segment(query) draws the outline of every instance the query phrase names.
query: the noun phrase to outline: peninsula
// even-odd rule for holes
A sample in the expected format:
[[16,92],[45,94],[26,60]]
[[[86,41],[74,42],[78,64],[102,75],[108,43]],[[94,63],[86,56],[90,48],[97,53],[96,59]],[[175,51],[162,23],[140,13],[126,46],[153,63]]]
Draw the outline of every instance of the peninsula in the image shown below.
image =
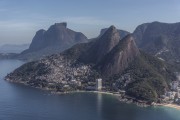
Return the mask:
[[[92,91],[97,90],[107,92],[111,92],[119,95],[122,101],[131,101],[146,104],[163,103],[168,102],[173,98],[167,98],[170,93],[171,96],[171,89],[170,85],[174,83],[177,78],[174,72],[175,71],[171,65],[153,56],[149,55],[138,49],[135,42],[133,35],[129,34],[122,38],[119,33],[115,26],[110,26],[102,35],[96,38],[89,42],[77,44],[61,53],[48,56],[40,60],[35,61],[27,63],[18,68],[14,71],[6,76],[6,80],[11,82],[22,83],[33,87],[64,93],[76,91]],[[96,89],[98,84],[100,84],[100,89]],[[176,102],[178,103],[180,101],[177,96]],[[175,98],[175,94],[173,93],[173,94]]]

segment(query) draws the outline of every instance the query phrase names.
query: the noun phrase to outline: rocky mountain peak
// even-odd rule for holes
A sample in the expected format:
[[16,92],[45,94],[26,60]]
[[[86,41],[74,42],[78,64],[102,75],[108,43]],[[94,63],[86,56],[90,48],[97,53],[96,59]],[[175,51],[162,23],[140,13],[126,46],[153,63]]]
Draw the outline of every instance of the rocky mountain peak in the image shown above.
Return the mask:
[[36,35],[45,33],[47,31],[43,29],[41,29],[37,31],[36,34]]
[[101,36],[97,42],[98,47],[97,48],[97,53],[96,51],[97,55],[97,62],[99,62],[105,55],[111,51],[113,47],[117,45],[120,39],[120,36],[117,30],[114,26],[110,26],[106,32]]
[[114,34],[116,38],[117,36],[120,40],[120,35],[118,35],[118,31],[114,25],[110,26],[102,36],[105,36],[110,38],[114,36]]
[[63,27],[67,28],[67,23],[65,22],[61,22],[63,23],[55,23],[54,26],[59,27]]
[[116,30],[117,30],[115,26],[113,25],[112,24],[109,28],[109,30],[113,30],[111,31]]
[[102,36],[100,36],[90,43],[91,44],[90,46],[82,56],[81,54],[80,61],[81,61],[85,63],[91,63],[96,64],[101,61],[103,57],[113,49],[113,47],[117,45],[120,39],[120,36],[117,29],[113,26],[110,26],[105,32]]
[[110,76],[114,74],[119,74],[128,67],[129,63],[133,61],[135,57],[139,55],[140,54],[139,50],[136,45],[136,44],[132,35],[130,34],[131,35],[127,35],[126,37],[119,41],[119,43],[104,57],[100,64],[97,65],[100,70],[100,72],[101,70],[103,75],[108,76],[106,75]]
[[108,28],[101,29],[99,37],[100,37],[109,29],[110,31],[114,31],[115,32],[117,30],[119,34],[121,39],[125,37],[127,35],[131,33],[129,32],[124,30],[116,29],[116,27],[112,25],[110,28]]
[[24,55],[26,54],[30,54],[33,56],[38,56],[37,58],[40,56],[45,56],[53,54],[62,52],[63,50],[67,49],[76,44],[79,43],[87,42],[87,37],[83,34],[79,32],[74,31],[68,28],[67,27],[67,23],[65,22],[61,22],[63,23],[55,23],[54,25],[50,26],[50,28],[46,31],[42,29],[36,32],[36,34],[34,37],[30,46],[28,50],[23,51],[20,57],[24,58],[28,58],[25,56],[30,56],[28,55]]
[[53,31],[51,32],[56,32],[54,31],[58,32],[62,31],[66,31],[67,27],[67,23],[65,22],[61,22],[63,23],[55,23],[53,26],[52,24],[48,30],[49,32]]
[[109,46],[109,50],[108,51],[110,50],[118,43],[120,39],[120,35],[119,35],[118,31],[115,26],[110,26],[104,34],[99,38],[99,42],[102,44],[105,44]]

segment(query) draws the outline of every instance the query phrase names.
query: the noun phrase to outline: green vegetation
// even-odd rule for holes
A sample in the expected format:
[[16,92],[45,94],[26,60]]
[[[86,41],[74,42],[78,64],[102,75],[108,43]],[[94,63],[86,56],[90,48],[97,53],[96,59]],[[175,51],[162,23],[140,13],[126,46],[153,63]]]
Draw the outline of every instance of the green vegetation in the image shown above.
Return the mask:
[[138,99],[145,100],[151,102],[156,101],[157,99],[157,94],[153,88],[149,85],[147,81],[137,81],[129,85],[127,91],[128,95],[132,96]]
[[35,79],[36,76],[39,76],[49,73],[50,69],[51,68],[47,68],[49,67],[43,63],[37,63],[35,60],[34,62],[30,62],[23,65],[15,70],[13,73],[15,76],[21,76],[21,80],[24,81],[28,81],[28,79],[31,79],[26,76],[31,76],[31,78]]
[[86,51],[89,46],[87,43],[79,43],[81,44],[77,44],[75,45],[71,48],[67,50],[62,53],[64,57],[65,56],[67,59],[76,60],[81,56],[79,55],[83,55],[81,54]]
[[155,102],[157,101],[159,96],[163,94],[164,94],[165,90],[168,90],[168,83],[173,80],[175,79],[174,73],[172,71],[169,65],[154,57],[148,55],[142,52],[141,51],[141,56],[137,57],[129,66],[123,73],[130,73],[132,80],[132,82],[126,86],[126,90],[128,95],[132,96],[139,99],[144,100],[151,102]]

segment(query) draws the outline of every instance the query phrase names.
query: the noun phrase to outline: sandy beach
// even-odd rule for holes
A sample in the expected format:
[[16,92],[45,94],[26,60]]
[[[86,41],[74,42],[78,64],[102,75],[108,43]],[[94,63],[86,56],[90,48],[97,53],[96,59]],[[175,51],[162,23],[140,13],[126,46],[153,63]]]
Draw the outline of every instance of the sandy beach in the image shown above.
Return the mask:
[[180,110],[180,105],[174,104],[163,104],[162,106],[173,108],[178,109],[176,110]]

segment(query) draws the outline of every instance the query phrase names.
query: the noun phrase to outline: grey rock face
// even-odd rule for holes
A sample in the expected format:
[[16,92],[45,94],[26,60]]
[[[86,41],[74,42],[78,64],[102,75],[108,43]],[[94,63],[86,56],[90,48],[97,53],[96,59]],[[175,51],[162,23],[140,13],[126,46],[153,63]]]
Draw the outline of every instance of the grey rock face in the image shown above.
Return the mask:
[[134,39],[132,35],[129,35],[127,36],[121,40],[119,42],[104,58],[100,64],[98,66],[103,75],[107,77],[107,76],[111,76],[117,74],[119,74],[128,67],[128,64],[132,62],[136,56],[138,56],[140,54],[139,50],[136,45]]
[[[125,37],[126,35],[130,34],[130,32],[123,30],[116,29],[118,30],[116,31],[118,31],[121,38],[121,39]],[[107,28],[103,28],[105,29],[101,29],[99,37],[100,37],[109,29]]]
[[120,36],[117,30],[114,26],[112,26],[105,32],[106,33],[102,35],[97,42],[98,47],[97,50],[96,54],[97,56],[97,62],[99,62],[105,55],[111,51],[113,47],[117,45],[120,39]]
[[83,54],[82,53],[81,61],[85,62],[86,63],[93,63],[95,64],[101,61],[104,56],[111,51],[113,47],[117,45],[120,39],[120,36],[117,30],[114,26],[112,26],[108,28],[104,34],[100,37],[96,38],[96,40],[92,41],[90,44],[90,46],[88,50]]
[[72,30],[67,28],[67,23],[56,23],[53,25],[46,31],[42,29],[38,31],[34,37],[30,46],[28,50],[23,51],[19,57],[22,58],[27,56],[27,54],[31,54],[31,56],[45,56],[56,53],[61,52],[66,49],[69,48],[74,45],[78,43],[88,42],[86,41],[88,41],[86,36],[83,34],[79,32],[76,32]]
[[133,34],[135,38],[136,44],[137,42],[138,47],[146,52],[161,58],[169,62],[174,63],[179,61],[180,59],[180,37],[180,23],[172,23],[172,24],[156,22],[151,22],[153,23],[146,23],[141,25],[137,27]]

